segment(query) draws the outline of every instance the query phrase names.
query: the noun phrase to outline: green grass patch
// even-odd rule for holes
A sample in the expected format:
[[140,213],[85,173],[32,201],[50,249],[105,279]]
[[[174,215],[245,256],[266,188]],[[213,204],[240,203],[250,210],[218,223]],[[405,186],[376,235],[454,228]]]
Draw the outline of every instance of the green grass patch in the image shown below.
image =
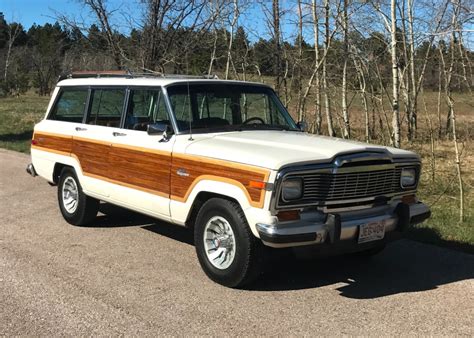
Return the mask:
[[0,98],[0,147],[21,152],[28,153],[30,149],[30,144],[34,125],[42,119],[46,111],[47,106],[49,102],[50,97],[43,97],[33,94],[29,94],[18,97],[14,97]]
[[[457,249],[474,254],[474,201],[471,197],[473,192],[466,183],[465,188],[465,203],[464,218],[462,223],[460,222],[459,209],[459,201],[457,180],[452,177],[445,175],[436,177],[435,182],[429,182],[423,181],[419,189],[419,198],[424,202],[430,206],[432,214],[431,218],[420,224],[411,227],[406,233],[406,237],[424,242]],[[468,175],[471,173],[463,173]]]

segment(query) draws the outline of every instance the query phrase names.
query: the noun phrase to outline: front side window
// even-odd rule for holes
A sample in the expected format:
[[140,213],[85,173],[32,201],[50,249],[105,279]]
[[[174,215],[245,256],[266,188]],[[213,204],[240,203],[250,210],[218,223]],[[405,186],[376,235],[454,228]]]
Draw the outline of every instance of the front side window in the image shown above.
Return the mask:
[[125,94],[125,89],[93,89],[92,92],[90,113],[87,120],[88,124],[112,127],[120,127],[120,124]]
[[168,86],[167,90],[171,105],[180,131],[189,131],[190,127],[195,132],[231,131],[236,130],[299,130],[294,122],[271,88],[256,85],[215,83],[188,83]]
[[53,120],[59,121],[81,123],[83,119],[88,93],[88,89],[73,89],[63,88],[60,93],[55,105],[48,119]]
[[163,96],[160,89],[132,89],[130,93],[124,127],[126,129],[146,131],[149,124],[152,124],[158,122],[170,124],[170,123]]

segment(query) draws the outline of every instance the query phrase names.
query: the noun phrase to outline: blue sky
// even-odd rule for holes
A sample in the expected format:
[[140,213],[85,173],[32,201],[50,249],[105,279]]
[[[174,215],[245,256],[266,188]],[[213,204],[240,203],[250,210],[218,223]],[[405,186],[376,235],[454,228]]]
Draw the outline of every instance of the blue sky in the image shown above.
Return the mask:
[[[13,21],[22,23],[26,30],[30,28],[34,23],[41,25],[48,22],[52,23],[56,21],[58,13],[63,14],[69,17],[75,17],[79,21],[92,22],[94,18],[89,11],[77,0],[0,0],[0,12],[4,13],[5,19],[9,22]],[[266,19],[263,11],[261,5],[250,1],[249,6],[239,19],[239,23],[245,26],[251,41],[257,40],[257,36],[269,38],[268,28],[265,23]],[[137,18],[140,14],[137,5],[137,0],[108,0],[107,3],[110,9],[118,9],[112,20],[117,26],[115,28],[125,33],[129,30],[129,18],[124,17],[123,13],[129,13]],[[294,34],[295,26],[288,24],[285,19],[282,29],[284,33],[284,37],[294,41]],[[286,3],[282,0],[282,6],[286,13],[291,15],[292,11],[285,8]],[[268,8],[271,9],[271,2],[268,0]]]
[[[65,15],[83,19],[87,22],[92,13],[76,0],[0,0],[0,12],[3,12],[6,20],[10,22],[14,21],[19,22],[27,29],[35,23],[41,25],[47,22],[52,22],[56,21],[57,13],[65,14]],[[132,16],[139,16],[136,0],[108,0],[109,9],[119,9],[114,18],[114,22],[122,26],[119,30],[126,32],[129,25],[127,21],[128,18],[123,17],[123,12],[132,13]],[[251,13],[245,24],[256,30],[260,34],[264,34],[267,29],[262,24],[265,18],[261,8],[255,8],[250,10]],[[241,16],[241,21],[249,16]]]
[[[10,22],[14,21],[22,23],[25,29],[29,29],[33,23],[42,25],[47,22],[55,22],[57,13],[60,13],[89,23],[95,19],[87,9],[77,0],[0,0],[0,12],[3,12],[7,21]],[[256,41],[258,37],[269,38],[269,34],[265,16],[262,6],[255,1],[249,1],[249,5],[241,15],[238,23],[244,25],[251,41]],[[114,16],[112,21],[116,24],[115,28],[127,34],[130,26],[129,21],[130,17],[140,17],[140,10],[137,4],[137,0],[107,0],[110,9],[118,9]],[[285,16],[282,29],[284,40],[294,41],[296,36],[296,8],[290,8],[289,2],[282,0],[280,3]],[[305,27],[305,40],[311,43],[313,39],[311,25]],[[468,46],[474,46],[474,38],[472,33],[467,33],[464,37]],[[271,2],[267,0],[266,4],[269,9],[271,8]],[[381,27],[376,27],[372,24],[372,29],[381,29]],[[473,27],[470,24],[467,28],[472,31]],[[131,13],[125,17],[124,13]]]

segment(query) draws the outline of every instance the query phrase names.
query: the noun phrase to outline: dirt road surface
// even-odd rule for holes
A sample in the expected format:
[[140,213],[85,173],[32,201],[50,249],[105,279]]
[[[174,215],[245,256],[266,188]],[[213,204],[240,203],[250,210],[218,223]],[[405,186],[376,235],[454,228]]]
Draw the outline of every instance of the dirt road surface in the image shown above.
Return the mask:
[[342,334],[371,335],[433,334],[474,336],[474,256],[406,240],[393,243],[384,252],[369,260],[351,258],[309,259],[296,259],[284,256],[267,267],[266,273],[258,283],[248,290],[232,290],[213,283],[202,272],[196,259],[190,231],[105,204],[95,226],[75,227],[65,223],[58,211],[55,188],[48,185],[43,179],[27,176],[24,169],[30,157],[0,149],[0,335],[114,335],[118,334],[137,335],[178,334],[207,335],[338,335]]

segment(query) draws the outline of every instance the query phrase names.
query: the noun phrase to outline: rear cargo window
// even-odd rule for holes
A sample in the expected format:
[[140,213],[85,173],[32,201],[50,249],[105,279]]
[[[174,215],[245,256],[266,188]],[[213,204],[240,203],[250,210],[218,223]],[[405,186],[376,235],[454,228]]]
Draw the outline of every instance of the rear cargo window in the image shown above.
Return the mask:
[[84,112],[87,99],[88,91],[87,89],[63,89],[59,95],[59,97],[48,119],[53,120],[60,121],[81,123],[83,119]]

